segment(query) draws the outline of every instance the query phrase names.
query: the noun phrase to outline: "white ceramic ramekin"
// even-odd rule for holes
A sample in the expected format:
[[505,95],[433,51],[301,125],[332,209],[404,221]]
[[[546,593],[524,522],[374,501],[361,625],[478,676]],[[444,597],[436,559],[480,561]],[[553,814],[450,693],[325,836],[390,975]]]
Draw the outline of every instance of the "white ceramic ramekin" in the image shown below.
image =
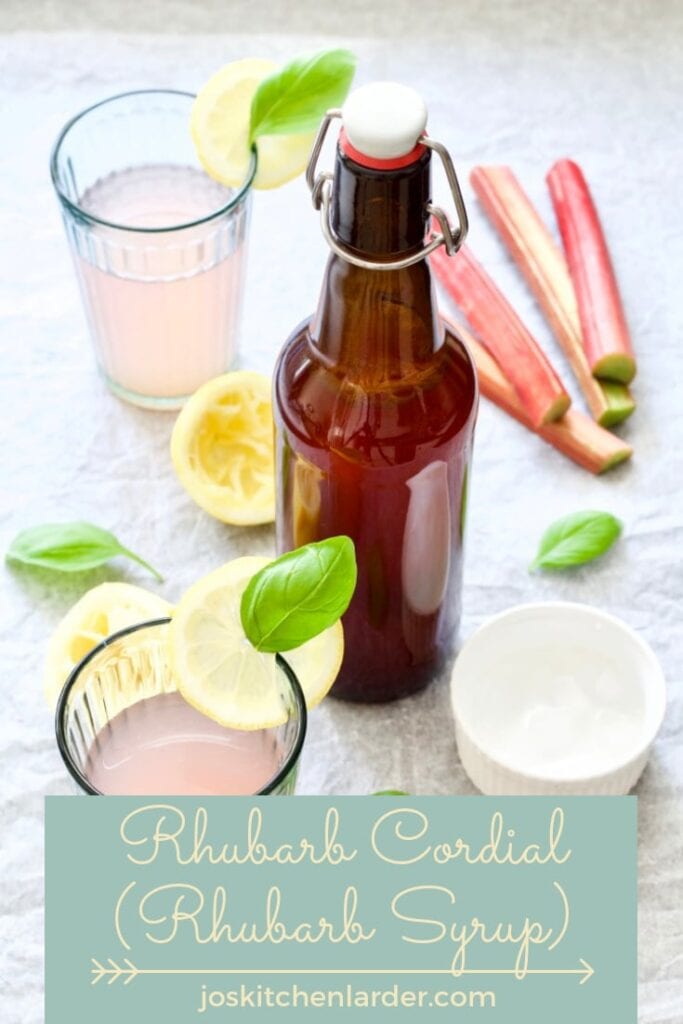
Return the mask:
[[626,623],[588,605],[555,602],[520,605],[490,619],[464,645],[452,670],[451,691],[457,744],[462,764],[473,783],[486,795],[624,795],[632,789],[642,772],[665,713],[666,691],[662,670],[651,648]]

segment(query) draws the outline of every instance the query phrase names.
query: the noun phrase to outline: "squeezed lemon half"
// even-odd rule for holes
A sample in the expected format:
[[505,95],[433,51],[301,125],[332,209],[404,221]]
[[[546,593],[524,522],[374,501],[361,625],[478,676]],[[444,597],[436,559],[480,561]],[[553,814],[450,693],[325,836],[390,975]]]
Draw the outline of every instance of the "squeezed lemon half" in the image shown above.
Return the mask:
[[129,626],[170,615],[172,606],[162,598],[142,588],[122,582],[107,582],[91,589],[72,607],[56,628],[49,641],[44,672],[44,694],[51,707],[56,705],[59,695],[70,673],[78,662],[107,636]]
[[251,525],[272,522],[275,517],[275,499],[273,421],[269,378],[252,371],[236,371],[211,380],[198,389],[181,411],[174,426],[171,442],[172,461],[180,482],[200,507],[223,522],[239,525]]
[[[211,77],[197,95],[192,111],[190,129],[198,157],[208,175],[229,187],[238,188],[244,183],[248,175],[250,160],[249,129],[252,98],[260,82],[277,70],[277,65],[270,60],[249,58],[230,63]],[[278,187],[301,173],[306,167],[315,132],[300,134],[263,136],[256,141],[257,169],[253,184],[256,189],[268,189]]]
[[[227,727],[245,730],[253,730],[274,727],[286,721],[287,713],[280,694],[279,675],[275,655],[257,651],[246,638],[240,619],[241,597],[252,576],[270,562],[269,558],[248,556],[233,560],[200,580],[187,591],[175,609],[169,631],[169,657],[178,688],[184,699],[202,713]],[[299,680],[309,709],[319,703],[332,687],[340,668],[344,650],[343,628],[340,621],[311,640],[284,655]]]

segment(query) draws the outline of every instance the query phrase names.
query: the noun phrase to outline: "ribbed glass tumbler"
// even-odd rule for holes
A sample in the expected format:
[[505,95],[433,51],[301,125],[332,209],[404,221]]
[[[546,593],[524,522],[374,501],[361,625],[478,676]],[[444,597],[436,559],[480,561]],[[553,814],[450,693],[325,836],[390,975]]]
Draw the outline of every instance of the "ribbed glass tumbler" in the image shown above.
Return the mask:
[[90,795],[290,795],[293,791],[307,724],[306,702],[298,680],[289,665],[277,655],[276,691],[281,708],[281,721],[265,729],[247,730],[222,726],[186,703],[179,693],[167,657],[168,618],[127,628],[106,639],[82,660],[66,682],[56,710],[57,746],[70,773],[81,789]]
[[244,286],[245,259],[255,155],[242,186],[233,190],[213,180],[201,169],[189,132],[193,94],[162,90],[147,90],[118,95],[81,112],[66,125],[55,144],[51,160],[52,179],[59,201],[98,363],[112,391],[130,402],[150,408],[176,408],[205,381],[230,369],[235,353]]

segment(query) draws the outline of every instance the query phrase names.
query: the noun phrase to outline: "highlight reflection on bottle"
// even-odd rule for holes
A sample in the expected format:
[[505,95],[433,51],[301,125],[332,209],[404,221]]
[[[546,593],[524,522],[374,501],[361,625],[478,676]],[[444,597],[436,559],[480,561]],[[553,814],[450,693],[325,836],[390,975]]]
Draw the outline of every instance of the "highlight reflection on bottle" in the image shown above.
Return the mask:
[[402,575],[406,603],[417,615],[432,615],[437,611],[445,596],[450,562],[451,511],[449,498],[447,464],[441,460],[437,460],[424,468],[407,482],[410,493],[408,512],[406,518],[402,556]]

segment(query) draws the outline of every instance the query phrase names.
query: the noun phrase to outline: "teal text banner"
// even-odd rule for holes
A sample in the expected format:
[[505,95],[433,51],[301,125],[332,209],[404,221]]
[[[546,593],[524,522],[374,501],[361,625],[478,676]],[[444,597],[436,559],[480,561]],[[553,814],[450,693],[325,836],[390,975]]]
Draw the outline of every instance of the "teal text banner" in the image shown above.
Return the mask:
[[454,1020],[570,1024],[607,1020],[636,1023],[636,798],[305,797],[299,798],[113,798],[49,797],[46,802],[46,1023],[138,1024],[146,1020],[170,1024],[306,1020],[310,1011],[326,1021],[416,1019],[433,1022]]

